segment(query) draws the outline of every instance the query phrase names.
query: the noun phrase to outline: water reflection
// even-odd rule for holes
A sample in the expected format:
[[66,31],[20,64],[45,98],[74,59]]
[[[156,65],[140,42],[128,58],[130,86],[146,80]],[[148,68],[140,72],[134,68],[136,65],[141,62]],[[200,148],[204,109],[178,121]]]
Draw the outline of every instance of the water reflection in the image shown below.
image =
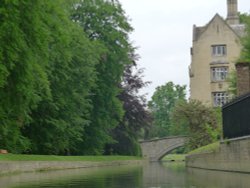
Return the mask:
[[179,188],[186,187],[186,172],[184,163],[148,163],[150,164],[144,166],[143,171],[143,183],[145,188],[151,187],[168,188],[174,188],[172,187]]
[[49,187],[58,188],[125,188],[250,188],[250,174],[231,173],[227,172],[211,171],[196,169],[186,169],[184,163],[149,163],[139,166],[127,166],[111,167],[88,169],[82,169],[33,173],[26,173],[18,175],[6,176],[0,177],[0,187],[3,188],[51,188]]
[[35,173],[25,173],[20,175],[12,176],[8,176],[0,178],[0,187],[3,188],[48,188],[50,187],[57,188],[108,188],[106,187],[113,188],[120,187],[131,188],[135,185],[140,185],[142,170],[142,166],[134,166],[136,167],[128,166],[118,166],[120,167],[92,168],[81,169],[58,171],[54,171]]

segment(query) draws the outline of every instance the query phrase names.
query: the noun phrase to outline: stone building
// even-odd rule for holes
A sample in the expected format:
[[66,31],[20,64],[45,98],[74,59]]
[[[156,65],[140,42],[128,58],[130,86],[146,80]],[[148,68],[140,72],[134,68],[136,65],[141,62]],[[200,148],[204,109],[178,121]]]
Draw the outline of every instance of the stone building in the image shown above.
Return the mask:
[[189,68],[190,84],[190,99],[195,99],[212,106],[220,106],[227,102],[229,97],[227,92],[228,86],[227,78],[229,73],[235,69],[235,63],[239,57],[241,49],[240,39],[244,33],[244,25],[239,23],[237,0],[227,0],[227,18],[225,19],[218,14],[213,17],[209,23],[204,26],[198,27],[194,24],[193,29],[193,43],[191,49],[191,64]]

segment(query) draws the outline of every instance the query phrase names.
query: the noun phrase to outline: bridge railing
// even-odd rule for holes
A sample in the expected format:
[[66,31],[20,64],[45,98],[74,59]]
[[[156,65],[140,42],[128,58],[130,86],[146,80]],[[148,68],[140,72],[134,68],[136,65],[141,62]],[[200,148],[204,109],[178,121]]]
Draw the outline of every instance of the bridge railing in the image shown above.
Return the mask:
[[168,139],[178,138],[182,137],[187,138],[190,136],[184,135],[179,135],[175,136],[170,136],[158,138],[154,138],[149,140],[139,140],[140,143],[150,142],[154,141],[158,141]]

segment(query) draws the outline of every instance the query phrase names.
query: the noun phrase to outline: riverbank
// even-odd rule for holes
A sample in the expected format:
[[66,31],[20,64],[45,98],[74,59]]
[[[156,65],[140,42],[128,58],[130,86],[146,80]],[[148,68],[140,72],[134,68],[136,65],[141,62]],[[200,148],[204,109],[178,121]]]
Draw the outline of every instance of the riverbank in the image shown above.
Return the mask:
[[15,154],[4,154],[0,155],[0,161],[111,161],[134,160],[138,160],[142,159],[141,157],[131,156],[120,156],[116,155],[112,156],[67,156],[49,155],[33,155]]
[[35,155],[20,155],[7,154],[3,155],[0,155],[0,175],[10,174],[15,173],[32,172],[39,171],[58,170],[67,169],[92,168],[101,167],[113,166],[128,165],[135,165],[145,163],[142,159],[138,157],[118,156],[66,156],[68,157],[62,156],[57,156]]

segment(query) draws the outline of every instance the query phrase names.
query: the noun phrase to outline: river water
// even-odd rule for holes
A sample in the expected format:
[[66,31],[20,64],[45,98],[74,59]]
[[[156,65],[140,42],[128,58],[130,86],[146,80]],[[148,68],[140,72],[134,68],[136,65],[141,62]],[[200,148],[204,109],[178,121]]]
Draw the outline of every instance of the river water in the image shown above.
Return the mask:
[[0,188],[250,188],[250,174],[233,173],[186,168],[184,163],[163,163],[151,163],[138,166],[129,166],[107,167],[87,169],[66,170],[60,171],[54,171],[30,173],[25,173],[17,175],[5,176],[0,177]]

